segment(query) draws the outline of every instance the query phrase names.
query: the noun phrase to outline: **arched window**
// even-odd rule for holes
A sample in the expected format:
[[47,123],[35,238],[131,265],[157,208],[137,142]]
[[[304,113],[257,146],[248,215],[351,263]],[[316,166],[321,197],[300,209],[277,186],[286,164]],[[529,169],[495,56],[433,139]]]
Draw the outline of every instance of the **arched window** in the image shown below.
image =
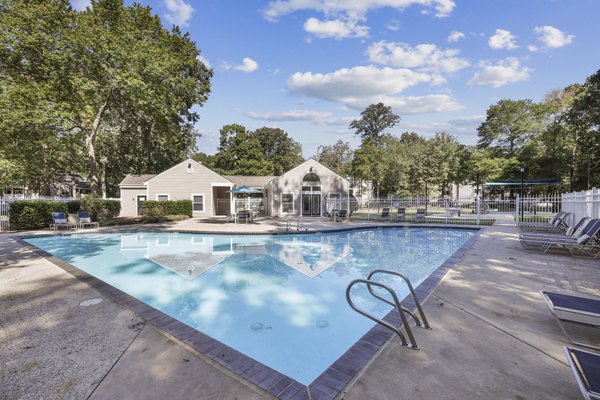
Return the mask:
[[320,183],[320,178],[317,174],[313,172],[310,172],[303,177],[303,182],[316,183]]

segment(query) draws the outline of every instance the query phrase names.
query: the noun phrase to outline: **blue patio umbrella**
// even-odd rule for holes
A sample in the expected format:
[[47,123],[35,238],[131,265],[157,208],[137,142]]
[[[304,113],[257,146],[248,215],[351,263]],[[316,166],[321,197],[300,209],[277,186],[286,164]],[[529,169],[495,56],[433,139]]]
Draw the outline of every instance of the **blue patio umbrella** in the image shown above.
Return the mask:
[[237,186],[239,187],[235,187],[229,191],[230,193],[239,194],[249,194],[262,193],[262,191],[258,189],[246,186]]
[[[239,186],[235,187],[229,191],[230,193],[239,194],[244,194],[248,195],[251,194],[262,193],[262,191],[258,189],[246,186]],[[247,196],[247,209],[250,209],[249,198],[249,196]]]

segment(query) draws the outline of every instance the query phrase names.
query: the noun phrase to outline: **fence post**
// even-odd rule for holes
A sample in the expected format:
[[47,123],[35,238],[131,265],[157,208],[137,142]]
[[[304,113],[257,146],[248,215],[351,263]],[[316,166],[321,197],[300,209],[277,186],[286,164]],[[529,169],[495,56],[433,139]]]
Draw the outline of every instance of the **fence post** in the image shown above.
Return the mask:
[[517,221],[517,225],[518,225],[520,213],[520,201],[519,194],[516,194],[515,203],[516,206],[515,211],[516,211],[515,220]]
[[476,203],[477,221],[477,225],[480,225],[481,211],[481,199],[478,195],[476,198]]

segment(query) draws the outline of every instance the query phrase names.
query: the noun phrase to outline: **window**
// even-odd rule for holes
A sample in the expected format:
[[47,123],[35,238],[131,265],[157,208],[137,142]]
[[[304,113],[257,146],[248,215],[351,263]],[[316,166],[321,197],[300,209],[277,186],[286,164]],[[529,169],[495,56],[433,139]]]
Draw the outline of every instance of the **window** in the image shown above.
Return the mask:
[[293,195],[292,193],[284,193],[281,195],[281,199],[282,213],[292,213],[294,212]]
[[157,194],[156,196],[156,200],[159,201],[169,201],[169,194]]
[[330,193],[329,195],[328,210],[330,211],[334,209],[340,209],[342,208],[341,203],[341,194],[339,193]]
[[303,179],[304,182],[320,182],[320,178],[317,174],[313,172],[310,172],[304,176]]
[[204,195],[200,194],[193,194],[192,197],[193,212],[203,212],[205,211],[204,206]]

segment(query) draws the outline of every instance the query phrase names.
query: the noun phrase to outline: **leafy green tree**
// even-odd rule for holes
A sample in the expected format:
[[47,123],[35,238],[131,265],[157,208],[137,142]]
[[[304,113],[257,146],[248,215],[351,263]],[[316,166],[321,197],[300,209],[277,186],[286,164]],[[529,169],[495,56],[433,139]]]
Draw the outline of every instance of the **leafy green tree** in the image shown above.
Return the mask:
[[391,106],[386,106],[382,103],[370,104],[361,114],[361,118],[357,120],[353,120],[350,125],[350,129],[354,130],[356,135],[360,135],[363,140],[373,140],[377,146],[383,134],[387,133],[386,131],[394,126],[400,121],[400,117],[392,112]]
[[479,146],[485,149],[490,148],[498,155],[511,157],[518,156],[521,148],[529,142],[543,127],[543,114],[538,105],[530,100],[501,100],[497,103],[489,107],[486,114],[486,120],[478,127]]
[[273,175],[274,171],[274,167],[272,162],[268,161],[264,153],[259,139],[255,136],[243,126],[238,124],[230,124],[224,126],[220,131],[220,141],[219,150],[215,157],[215,164],[217,172],[224,174],[237,175]]
[[586,189],[595,186],[600,186],[600,70],[594,74],[587,78],[583,86],[581,91],[574,100],[568,116],[570,127],[577,134],[577,148],[572,161],[575,166],[576,173],[574,179],[574,190]]
[[335,144],[328,146],[323,146],[318,156],[318,161],[340,175],[347,177],[351,175],[351,167],[353,155],[353,151],[348,142],[345,142],[340,139]]
[[254,131],[250,136],[258,140],[262,148],[263,153],[267,161],[273,165],[273,175],[281,175],[291,169],[302,163],[304,160],[302,156],[302,148],[300,144],[292,139],[284,130],[277,128],[263,127]]
[[[19,144],[31,148],[26,160],[28,164],[41,164],[33,155],[44,150],[52,154],[52,162],[64,162],[63,167],[75,171],[85,162],[93,192],[98,190],[98,159],[106,157],[110,167],[120,174],[138,168],[142,160],[152,160],[149,167],[158,168],[182,159],[195,145],[196,135],[192,127],[199,117],[191,106],[204,104],[209,93],[212,73],[198,60],[199,52],[194,42],[176,26],[170,31],[163,28],[159,16],[152,15],[151,8],[138,5],[124,6],[122,0],[92,0],[91,7],[82,12],[72,10],[67,0],[30,1],[2,1],[0,20],[0,105],[7,115],[0,123],[0,130],[6,133],[10,145]],[[46,143],[47,149],[39,149],[39,143]],[[113,158],[118,159],[117,165],[112,164]]]
[[428,141],[428,153],[431,158],[432,168],[434,173],[431,177],[431,182],[438,185],[443,192],[448,188],[449,184],[459,182],[459,169],[461,165],[461,157],[464,153],[464,146],[453,136],[445,132],[435,133],[435,137]]

